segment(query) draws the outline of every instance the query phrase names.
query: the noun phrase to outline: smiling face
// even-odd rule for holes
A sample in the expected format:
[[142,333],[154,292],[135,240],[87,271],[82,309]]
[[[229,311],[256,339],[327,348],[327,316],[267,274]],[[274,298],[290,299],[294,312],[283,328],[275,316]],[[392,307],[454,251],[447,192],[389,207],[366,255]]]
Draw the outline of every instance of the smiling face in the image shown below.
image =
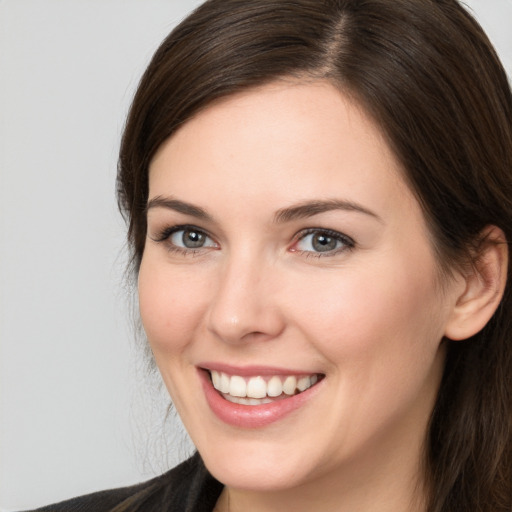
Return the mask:
[[174,403],[192,439],[213,475],[232,488],[256,491],[290,489],[333,478],[338,482],[371,482],[385,474],[406,475],[409,482],[416,476],[429,417],[440,381],[444,359],[441,341],[460,287],[456,282],[439,287],[439,274],[421,209],[402,179],[399,164],[373,122],[355,104],[327,82],[305,84],[277,83],[223,100],[195,116],[162,146],[151,163],[148,214],[148,236],[139,275],[139,298],[143,324],[157,364]]

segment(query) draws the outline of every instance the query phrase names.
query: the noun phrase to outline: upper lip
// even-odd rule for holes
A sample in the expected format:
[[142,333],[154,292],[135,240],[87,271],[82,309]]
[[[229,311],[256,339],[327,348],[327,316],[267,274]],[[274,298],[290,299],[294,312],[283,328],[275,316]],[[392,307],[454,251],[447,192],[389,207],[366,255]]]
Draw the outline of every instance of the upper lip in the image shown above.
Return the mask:
[[234,375],[246,377],[255,376],[289,375],[299,376],[304,375],[313,375],[321,373],[311,370],[302,370],[286,368],[274,366],[252,365],[240,366],[236,366],[225,363],[217,362],[205,362],[197,365],[198,368],[209,371],[215,370],[230,375]]

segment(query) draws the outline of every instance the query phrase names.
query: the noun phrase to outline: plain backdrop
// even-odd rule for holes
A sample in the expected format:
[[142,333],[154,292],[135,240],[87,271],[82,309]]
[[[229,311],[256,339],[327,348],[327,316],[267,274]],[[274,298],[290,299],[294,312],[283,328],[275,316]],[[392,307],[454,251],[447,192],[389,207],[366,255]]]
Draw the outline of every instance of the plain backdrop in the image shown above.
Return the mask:
[[[138,79],[160,41],[183,16],[200,2],[191,0],[0,0],[0,508],[5,511],[29,508],[100,489],[133,483],[153,476],[185,457],[190,448],[181,434],[169,436],[164,428],[163,393],[140,367],[141,351],[136,344],[131,321],[130,291],[122,279],[126,260],[123,222],[118,213],[114,196],[117,151],[124,119]],[[487,31],[512,75],[512,0],[474,0],[468,2]],[[179,424],[171,418],[171,429],[180,430]]]

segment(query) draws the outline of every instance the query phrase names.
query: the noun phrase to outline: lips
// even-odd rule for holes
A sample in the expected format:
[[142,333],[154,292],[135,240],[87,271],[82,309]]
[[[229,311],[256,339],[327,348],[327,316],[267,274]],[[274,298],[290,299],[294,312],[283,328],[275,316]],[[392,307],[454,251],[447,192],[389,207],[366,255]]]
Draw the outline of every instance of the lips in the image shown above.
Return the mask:
[[262,427],[279,420],[300,407],[304,406],[311,397],[315,395],[324,375],[316,373],[307,374],[301,373],[292,373],[264,368],[229,369],[225,367],[213,369],[204,367],[199,371],[208,404],[217,417],[226,423],[243,428],[255,428]]

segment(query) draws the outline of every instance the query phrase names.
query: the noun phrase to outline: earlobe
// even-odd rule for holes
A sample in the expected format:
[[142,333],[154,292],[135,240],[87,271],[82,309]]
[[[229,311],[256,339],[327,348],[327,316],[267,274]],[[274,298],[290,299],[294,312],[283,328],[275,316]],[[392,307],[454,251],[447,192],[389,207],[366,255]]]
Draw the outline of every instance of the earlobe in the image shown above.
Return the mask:
[[445,330],[445,337],[454,340],[464,340],[478,333],[490,320],[500,303],[504,292],[507,279],[508,259],[508,246],[506,238],[502,230],[495,226],[488,226],[482,233],[480,247],[476,255],[471,268],[463,278],[465,285],[463,292],[458,296]]

